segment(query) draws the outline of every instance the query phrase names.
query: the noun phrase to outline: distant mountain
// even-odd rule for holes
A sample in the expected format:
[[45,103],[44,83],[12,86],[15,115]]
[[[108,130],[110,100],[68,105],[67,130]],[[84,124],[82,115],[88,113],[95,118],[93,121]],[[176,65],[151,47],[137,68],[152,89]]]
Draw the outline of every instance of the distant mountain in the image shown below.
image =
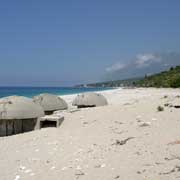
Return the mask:
[[75,86],[79,88],[82,87],[92,88],[96,87],[94,88],[101,87],[118,87],[129,86],[133,86],[134,82],[138,81],[139,80],[144,79],[142,78],[131,78],[133,79],[118,80],[112,81],[100,82],[94,83],[83,85],[83,84]]
[[167,70],[171,67],[176,67],[174,66],[180,65],[180,54],[175,52],[170,52],[172,53],[159,53],[141,54],[137,55],[131,63],[127,64],[122,64],[118,63],[114,64],[106,69],[106,73],[103,79],[105,81],[117,80],[133,78],[140,77],[142,77],[146,75],[150,75],[156,73]]
[[153,75],[149,76],[149,77],[147,76],[143,79],[136,81],[133,84],[133,86],[140,87],[155,87],[176,88],[180,88],[180,66],[178,66],[174,68],[170,68],[170,70],[166,71]]
[[168,71],[164,71],[160,73],[148,76],[149,75],[145,75],[145,77],[141,78],[136,78],[123,80],[119,80],[103,82],[88,84],[84,86],[85,85],[79,85],[75,87],[159,87],[170,88],[168,87],[176,88],[180,88],[180,66],[176,66],[175,68],[171,67]]

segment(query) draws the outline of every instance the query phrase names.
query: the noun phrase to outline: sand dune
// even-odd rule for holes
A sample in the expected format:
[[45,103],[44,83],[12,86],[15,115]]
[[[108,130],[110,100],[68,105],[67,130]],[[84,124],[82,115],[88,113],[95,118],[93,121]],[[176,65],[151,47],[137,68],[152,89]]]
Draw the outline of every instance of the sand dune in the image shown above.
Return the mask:
[[[169,180],[180,179],[180,109],[172,106],[175,104],[180,104],[180,90],[168,89],[140,89],[117,89],[100,92],[108,99],[109,106],[83,109],[72,113],[64,111],[65,120],[60,128],[48,128],[23,134],[0,138],[0,180],[17,180],[21,179],[26,180],[74,180],[78,179],[87,180],[112,180],[116,179],[123,180]],[[75,95],[63,96],[70,105]],[[158,106],[164,107],[164,111],[160,112],[156,111]]]

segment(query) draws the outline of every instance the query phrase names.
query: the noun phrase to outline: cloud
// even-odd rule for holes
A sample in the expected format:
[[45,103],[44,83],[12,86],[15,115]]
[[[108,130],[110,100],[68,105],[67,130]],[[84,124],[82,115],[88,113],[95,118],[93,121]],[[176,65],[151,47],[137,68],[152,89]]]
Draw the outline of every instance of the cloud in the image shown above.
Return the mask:
[[139,54],[136,56],[135,65],[136,63],[136,67],[140,68],[150,66],[152,62],[153,63],[161,62],[161,57],[159,55],[151,54]]
[[126,65],[119,62],[117,63],[116,63],[111,66],[106,68],[107,73],[108,72],[112,72],[124,69],[126,66]]
[[122,64],[122,59],[121,61],[114,64],[109,67],[106,68],[106,74],[104,74],[103,80],[117,80],[131,78],[138,77],[142,77],[146,74],[152,74],[167,70],[171,67],[178,65],[180,65],[180,53],[176,52],[166,52],[162,53],[147,53],[137,54],[133,59],[132,57],[132,61],[127,63]]
[[134,61],[129,64],[122,64],[121,62],[117,62],[109,67],[106,68],[106,72],[109,72],[110,73],[125,69],[126,67],[133,65],[134,67],[141,68],[147,67],[151,65],[153,63],[157,63],[161,62],[162,59],[160,55],[151,53],[148,53],[144,54],[140,54],[136,55],[136,58],[135,56]]

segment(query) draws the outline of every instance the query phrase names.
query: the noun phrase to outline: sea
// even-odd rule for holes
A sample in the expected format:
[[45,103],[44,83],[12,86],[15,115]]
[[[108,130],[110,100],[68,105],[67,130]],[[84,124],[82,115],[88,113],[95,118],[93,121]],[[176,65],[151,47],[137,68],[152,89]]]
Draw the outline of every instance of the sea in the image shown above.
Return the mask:
[[8,96],[16,95],[21,96],[30,97],[30,98],[34,96],[38,95],[42,93],[49,93],[57,95],[65,95],[76,94],[80,93],[87,92],[101,91],[110,89],[112,88],[88,88],[82,87],[84,88],[67,87],[0,87],[0,98]]

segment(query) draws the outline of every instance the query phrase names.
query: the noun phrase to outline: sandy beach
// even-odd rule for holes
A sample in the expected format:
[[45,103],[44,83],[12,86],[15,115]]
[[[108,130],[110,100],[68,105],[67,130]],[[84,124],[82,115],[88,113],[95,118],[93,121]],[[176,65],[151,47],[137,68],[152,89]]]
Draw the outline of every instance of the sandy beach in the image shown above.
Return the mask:
[[[67,111],[62,112],[65,118],[60,128],[47,128],[22,134],[6,137],[0,137],[0,179],[3,180],[91,180],[170,180],[180,179],[180,109],[177,107],[180,106],[180,89],[169,89],[140,88],[136,89],[115,89],[100,92],[108,99],[108,106],[82,109],[73,112]],[[61,96],[69,103],[70,110],[72,101],[76,95]],[[164,110],[160,112],[157,110],[158,106],[162,106]]]

